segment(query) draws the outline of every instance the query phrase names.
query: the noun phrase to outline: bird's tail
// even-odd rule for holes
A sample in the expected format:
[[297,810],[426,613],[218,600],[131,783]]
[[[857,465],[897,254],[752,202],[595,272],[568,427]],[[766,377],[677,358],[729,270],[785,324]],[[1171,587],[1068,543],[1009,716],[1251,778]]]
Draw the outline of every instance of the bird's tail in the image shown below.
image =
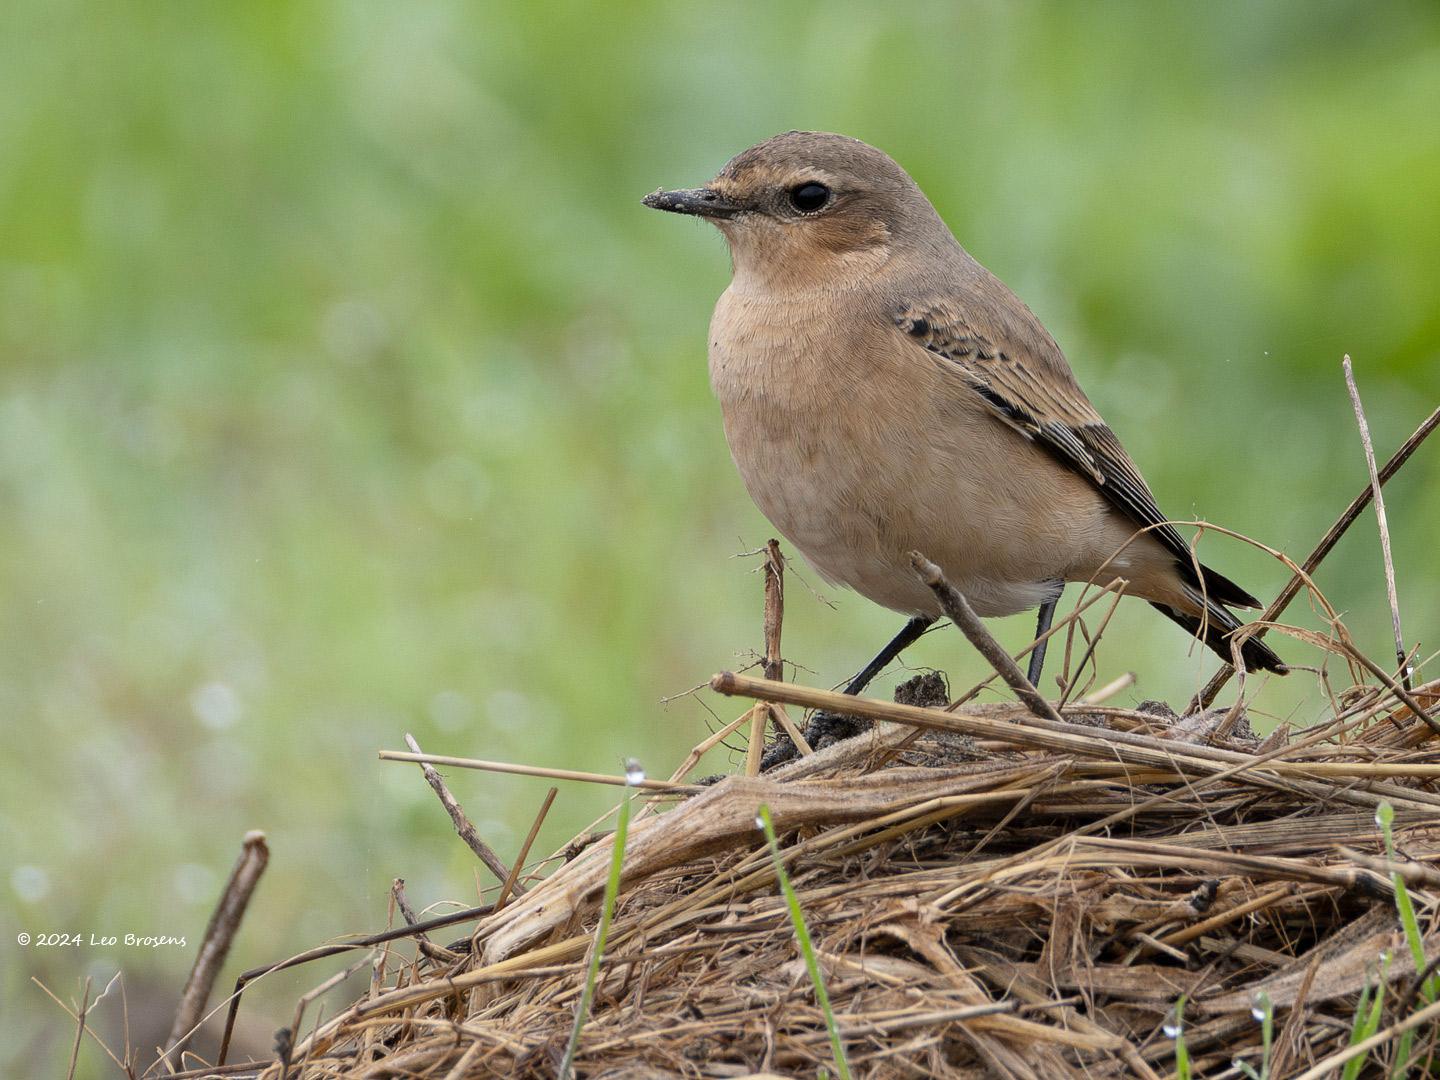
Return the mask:
[[[1181,626],[1193,636],[1201,638],[1208,647],[1228,662],[1232,662],[1231,635],[1243,625],[1234,614],[1211,598],[1204,598],[1199,593],[1187,588],[1187,595],[1195,604],[1197,611],[1204,611],[1204,616],[1183,611],[1164,603],[1152,602],[1152,606]],[[1281,674],[1288,673],[1288,668],[1277,654],[1260,640],[1254,636],[1244,639],[1239,649],[1246,671],[1261,669]]]

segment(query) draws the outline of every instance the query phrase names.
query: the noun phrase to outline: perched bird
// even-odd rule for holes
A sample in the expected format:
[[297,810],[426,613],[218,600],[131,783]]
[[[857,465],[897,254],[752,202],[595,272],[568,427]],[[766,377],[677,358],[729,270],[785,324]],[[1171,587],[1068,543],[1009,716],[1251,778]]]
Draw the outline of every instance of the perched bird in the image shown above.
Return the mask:
[[[1128,594],[1141,597],[1229,661],[1239,620],[1226,607],[1260,606],[1246,590],[1196,561],[1185,540],[1166,519],[1134,463],[1081,389],[1059,347],[1030,309],[962,248],[913,179],[884,152],[837,134],[795,131],[776,136],[737,155],[703,188],[655,192],[643,200],[648,207],[706,218],[730,244],[734,277],[716,305],[710,328],[709,369],[732,456],[755,504],[822,575],[912,619],[846,689],[854,694],[940,616],[937,600],[911,567],[912,549],[933,559],[981,616],[1001,616],[1040,607],[1037,637],[1047,629],[1065,582],[1126,578]],[[1251,636],[1239,648],[1246,669],[1287,670],[1272,649]],[[1032,653],[1031,682],[1038,682],[1044,650]]]

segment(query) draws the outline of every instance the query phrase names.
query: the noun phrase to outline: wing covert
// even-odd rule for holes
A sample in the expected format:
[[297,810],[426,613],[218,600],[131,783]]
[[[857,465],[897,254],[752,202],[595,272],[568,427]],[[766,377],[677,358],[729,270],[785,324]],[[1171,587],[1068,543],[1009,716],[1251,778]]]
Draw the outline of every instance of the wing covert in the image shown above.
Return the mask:
[[[898,328],[930,353],[944,360],[990,407],[998,419],[1048,451],[1058,461],[1087,479],[1113,506],[1172,552],[1183,576],[1215,600],[1237,606],[1259,607],[1255,598],[1218,573],[1202,567],[1203,584],[1196,572],[1197,563],[1186,541],[1161,512],[1147,484],[1113,432],[1082,391],[1056,346],[1052,356],[1019,349],[1009,340],[998,340],[968,322],[953,304],[906,305],[893,316]],[[1039,340],[1054,347],[1047,334]],[[1015,335],[1017,342],[1029,335]]]

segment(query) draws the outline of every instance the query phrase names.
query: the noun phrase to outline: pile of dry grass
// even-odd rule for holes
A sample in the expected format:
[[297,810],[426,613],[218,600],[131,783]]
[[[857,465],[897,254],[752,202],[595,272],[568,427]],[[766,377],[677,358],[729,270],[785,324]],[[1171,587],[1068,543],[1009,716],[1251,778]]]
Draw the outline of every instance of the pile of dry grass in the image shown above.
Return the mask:
[[[754,817],[759,804],[770,806],[856,1073],[872,1075],[1165,1076],[1175,1072],[1175,1040],[1164,1031],[1182,994],[1187,1000],[1184,1036],[1200,1076],[1235,1075],[1232,1058],[1260,1063],[1262,1030],[1251,1012],[1263,992],[1277,1017],[1271,1076],[1294,1076],[1347,1044],[1359,993],[1386,980],[1385,1024],[1436,1012],[1415,995],[1416,968],[1398,927],[1392,873],[1404,876],[1425,928],[1427,956],[1440,955],[1434,920],[1440,893],[1440,796],[1430,789],[1440,770],[1430,728],[1381,688],[1343,694],[1330,722],[1294,741],[1250,739],[1234,713],[1209,712],[1181,721],[1162,707],[1137,711],[1076,703],[1057,724],[1008,705],[943,708],[849,702],[882,722],[871,731],[762,777],[728,777],[664,812],[641,813],[629,832],[624,885],[577,1063],[581,1076],[737,1076],[770,1071],[812,1076],[831,1062],[825,1029]],[[256,1076],[555,1076],[572,1025],[611,851],[603,837],[509,905],[478,920],[468,954],[406,959],[387,945],[372,990]],[[832,706],[835,694],[729,675],[716,678],[717,689],[801,705]],[[1374,814],[1386,800],[1395,808],[1398,862],[1387,863]],[[1433,706],[1440,683],[1407,694]],[[1415,1049],[1428,1054],[1436,1034],[1427,1024]]]

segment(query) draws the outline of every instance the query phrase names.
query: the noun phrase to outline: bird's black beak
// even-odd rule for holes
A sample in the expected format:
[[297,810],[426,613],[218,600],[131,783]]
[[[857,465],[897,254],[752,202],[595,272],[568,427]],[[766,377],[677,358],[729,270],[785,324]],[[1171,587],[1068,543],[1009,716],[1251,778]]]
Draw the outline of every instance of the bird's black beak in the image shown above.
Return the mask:
[[744,209],[711,188],[698,188],[668,191],[658,190],[643,198],[643,203],[646,207],[677,213],[720,219],[731,218]]

